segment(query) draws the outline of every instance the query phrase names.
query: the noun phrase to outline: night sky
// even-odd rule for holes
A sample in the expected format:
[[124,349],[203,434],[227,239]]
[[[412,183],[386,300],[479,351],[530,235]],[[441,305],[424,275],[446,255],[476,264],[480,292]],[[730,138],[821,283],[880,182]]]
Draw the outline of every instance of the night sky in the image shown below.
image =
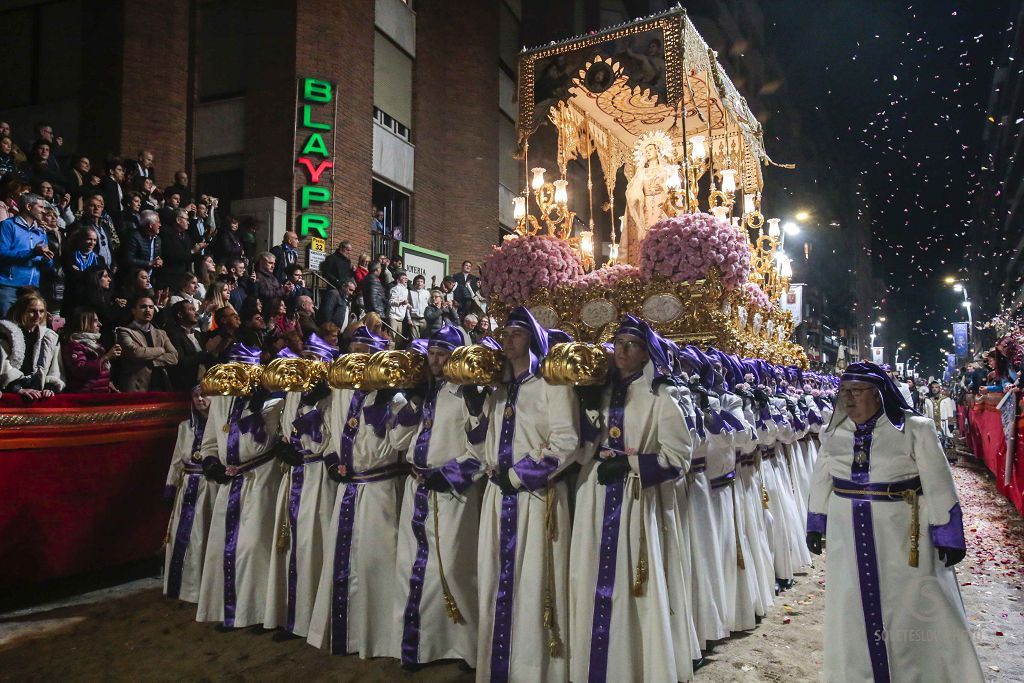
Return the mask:
[[[781,170],[768,173],[766,183],[783,182],[796,199],[807,186],[862,176],[866,191],[854,198],[850,209],[870,217],[875,275],[883,279],[882,307],[889,332],[876,343],[890,346],[904,340],[912,354],[922,358],[921,371],[938,372],[940,347],[953,348],[946,336],[952,321],[965,319],[960,296],[943,283],[944,276],[958,274],[972,254],[988,247],[971,240],[975,195],[979,192],[978,173],[985,160],[981,140],[995,60],[1011,36],[1007,3],[999,0],[960,2],[933,0],[913,2],[847,0],[837,1],[772,0],[763,4],[771,47],[779,60],[786,82],[782,97],[798,109],[808,133],[837,153],[826,167],[800,169],[787,176]],[[785,161],[787,141],[777,137],[768,122],[767,148],[776,160]],[[995,315],[996,311],[975,311],[976,324]],[[968,283],[973,299],[974,291],[987,283]],[[842,229],[819,225],[812,230]]]

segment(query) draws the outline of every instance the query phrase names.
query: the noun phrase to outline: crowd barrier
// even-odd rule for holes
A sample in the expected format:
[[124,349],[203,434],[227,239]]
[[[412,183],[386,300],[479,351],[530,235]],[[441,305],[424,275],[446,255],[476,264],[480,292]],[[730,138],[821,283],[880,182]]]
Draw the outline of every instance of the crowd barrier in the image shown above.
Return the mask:
[[[994,400],[990,397],[987,401],[978,401],[968,410],[961,406],[960,410],[961,434],[965,435],[967,443],[975,457],[984,463],[994,476],[997,489],[1008,498],[1020,513],[1024,516],[1024,416],[1018,416],[1016,423],[1016,444],[1014,461],[1010,464],[1010,476],[1006,478],[1006,444],[1000,411],[996,408]],[[967,423],[965,432],[963,426],[965,416]]]
[[7,590],[43,581],[108,568],[158,554],[170,511],[161,496],[175,440],[177,424],[188,416],[188,399],[184,395],[167,393],[139,393],[135,394],[61,394],[39,403],[27,404],[19,396],[5,395],[0,399],[0,559],[0,584]]

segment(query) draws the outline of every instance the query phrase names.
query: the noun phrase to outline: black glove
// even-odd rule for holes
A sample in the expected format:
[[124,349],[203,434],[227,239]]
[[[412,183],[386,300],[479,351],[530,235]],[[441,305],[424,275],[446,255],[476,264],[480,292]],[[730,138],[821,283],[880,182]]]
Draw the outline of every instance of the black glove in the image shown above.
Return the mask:
[[492,478],[492,481],[498,485],[504,495],[515,495],[518,493],[518,489],[511,482],[509,474],[509,470],[503,470]]
[[274,456],[281,460],[290,466],[295,467],[303,464],[304,458],[290,441],[282,441],[273,447]]
[[451,490],[451,485],[440,471],[434,471],[424,479],[423,483],[428,490],[439,492],[447,492]]
[[377,389],[374,403],[376,406],[385,405],[391,402],[391,401],[399,391],[396,389],[385,388],[385,389]]
[[583,410],[600,410],[605,387],[601,385],[594,385],[592,386],[575,386],[574,390],[581,403]]
[[763,406],[767,404],[769,400],[769,396],[763,388],[759,387],[753,390],[753,395],[755,399],[759,405]]
[[470,414],[475,417],[481,415],[487,394],[486,388],[472,385],[462,386],[462,393],[465,403]]
[[598,479],[599,484],[606,485],[623,480],[629,472],[630,468],[627,457],[621,456],[603,460],[597,467]]
[[306,406],[312,406],[327,397],[330,393],[330,386],[325,382],[320,382],[310,390],[302,395],[301,405]]
[[427,384],[422,384],[420,385],[403,390],[404,395],[408,402],[413,403],[417,406],[421,406],[425,403],[427,392]]
[[946,567],[951,567],[962,561],[965,557],[966,553],[965,549],[937,546],[936,548],[939,559],[943,561]]
[[811,531],[806,534],[806,544],[809,551],[815,555],[819,555],[822,553],[823,539],[823,535],[819,532]]
[[225,484],[230,483],[231,478],[227,476],[225,464],[218,461],[210,461],[203,464],[203,471],[204,475],[207,479],[219,484]]
[[331,464],[326,467],[326,472],[329,478],[339,483],[347,483],[349,479],[347,475],[343,475],[339,470],[339,464]]

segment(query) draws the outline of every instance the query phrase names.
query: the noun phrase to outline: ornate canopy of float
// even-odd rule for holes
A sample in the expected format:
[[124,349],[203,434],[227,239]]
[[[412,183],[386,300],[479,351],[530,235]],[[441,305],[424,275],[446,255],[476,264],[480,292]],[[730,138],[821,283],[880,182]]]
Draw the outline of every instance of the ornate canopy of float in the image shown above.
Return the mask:
[[762,167],[773,163],[764,150],[763,129],[681,7],[665,13],[521,53],[519,64],[517,151],[527,184],[512,203],[516,227],[484,262],[482,282],[491,313],[500,323],[513,305],[526,304],[544,326],[562,328],[581,341],[609,340],[622,314],[637,314],[672,339],[787,364],[807,364],[802,349],[789,341],[793,318],[778,304],[788,291],[790,267],[780,252],[778,220],[765,220],[761,212]]

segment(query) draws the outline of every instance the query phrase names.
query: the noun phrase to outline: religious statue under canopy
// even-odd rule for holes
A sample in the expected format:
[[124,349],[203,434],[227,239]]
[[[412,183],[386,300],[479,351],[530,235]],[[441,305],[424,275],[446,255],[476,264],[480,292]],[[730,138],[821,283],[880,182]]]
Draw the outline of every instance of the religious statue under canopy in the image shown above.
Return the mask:
[[625,193],[626,205],[626,219],[620,244],[620,252],[628,263],[639,264],[639,246],[648,228],[666,215],[663,207],[668,198],[666,183],[674,155],[672,141],[665,132],[658,130],[641,135],[634,146],[635,172],[628,182]]

